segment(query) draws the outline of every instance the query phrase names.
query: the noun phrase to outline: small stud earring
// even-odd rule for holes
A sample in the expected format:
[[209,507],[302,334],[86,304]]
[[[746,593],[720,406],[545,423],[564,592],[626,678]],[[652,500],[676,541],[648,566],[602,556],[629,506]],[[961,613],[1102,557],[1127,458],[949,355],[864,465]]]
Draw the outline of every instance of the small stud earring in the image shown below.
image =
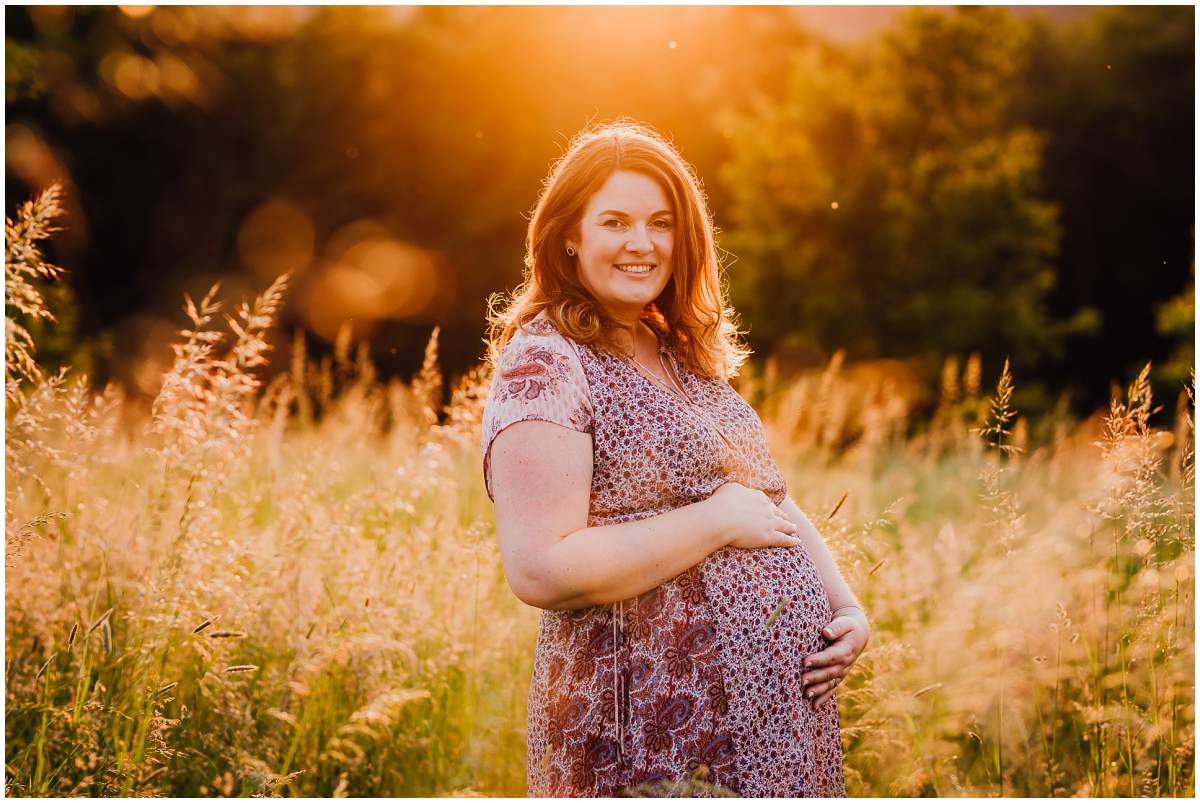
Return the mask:
[[575,256],[576,252],[574,248],[570,246],[567,246],[566,251],[569,257],[570,256]]

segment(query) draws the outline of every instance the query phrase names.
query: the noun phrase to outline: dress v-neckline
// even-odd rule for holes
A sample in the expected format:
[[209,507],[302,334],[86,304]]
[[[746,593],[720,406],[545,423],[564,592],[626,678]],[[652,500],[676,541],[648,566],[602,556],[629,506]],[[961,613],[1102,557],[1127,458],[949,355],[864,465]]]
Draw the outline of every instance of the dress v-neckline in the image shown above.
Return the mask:
[[672,375],[667,378],[668,385],[673,380],[678,383],[679,389],[683,391],[682,395],[674,390],[669,390],[661,386],[657,381],[646,376],[644,367],[637,364],[636,358],[627,360],[631,368],[657,390],[674,398],[679,399],[693,407],[697,404],[688,392],[674,355],[657,331],[647,325],[654,335],[658,344],[657,354],[660,358],[660,365]]
[[635,361],[625,358],[620,360],[627,363],[629,368],[658,393],[663,394],[670,398],[684,403],[684,409],[690,410],[695,417],[709,426],[725,443],[732,450],[736,452],[736,445],[715,421],[686,393],[687,389],[673,352],[663,341],[656,331],[654,333],[659,343],[659,354],[665,354],[670,363],[670,368],[678,380],[681,388],[685,391],[684,397],[674,391],[666,389],[645,375],[642,368],[638,367]]

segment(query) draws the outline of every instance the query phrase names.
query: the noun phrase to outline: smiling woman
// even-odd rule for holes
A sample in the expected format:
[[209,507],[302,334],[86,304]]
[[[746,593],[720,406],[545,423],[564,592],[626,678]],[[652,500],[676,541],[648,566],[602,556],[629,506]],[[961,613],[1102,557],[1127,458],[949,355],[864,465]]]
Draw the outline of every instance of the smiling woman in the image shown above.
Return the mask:
[[692,796],[721,787],[748,796],[844,796],[840,727],[832,690],[867,644],[867,622],[818,533],[789,498],[757,414],[727,383],[747,355],[724,302],[710,219],[696,178],[671,145],[642,126],[618,122],[579,135],[554,169],[529,225],[526,283],[492,320],[491,360],[496,371],[485,408],[481,442],[485,484],[493,501],[506,577],[518,598],[543,610],[528,701],[527,766],[529,793],[541,796],[608,796],[663,781]]

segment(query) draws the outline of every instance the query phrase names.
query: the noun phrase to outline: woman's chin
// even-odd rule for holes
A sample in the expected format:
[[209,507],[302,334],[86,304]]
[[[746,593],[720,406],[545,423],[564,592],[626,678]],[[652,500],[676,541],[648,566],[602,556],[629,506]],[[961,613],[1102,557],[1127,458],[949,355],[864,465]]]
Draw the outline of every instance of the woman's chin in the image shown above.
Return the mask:
[[621,302],[622,307],[639,313],[654,300],[654,296],[639,297],[626,299]]
[[614,300],[623,305],[642,307],[650,303],[661,294],[663,288],[646,286],[637,288],[635,292],[629,292],[614,294]]

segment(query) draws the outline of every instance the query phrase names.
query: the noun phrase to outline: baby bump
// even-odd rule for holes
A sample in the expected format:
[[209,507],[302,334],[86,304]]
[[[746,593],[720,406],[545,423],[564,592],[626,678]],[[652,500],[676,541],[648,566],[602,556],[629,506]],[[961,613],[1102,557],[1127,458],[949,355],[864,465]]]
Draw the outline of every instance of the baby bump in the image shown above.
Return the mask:
[[830,621],[831,611],[819,573],[803,546],[746,550],[728,547],[713,553],[701,566],[707,592],[719,629],[732,653],[762,668],[764,663],[797,667],[805,656],[823,649],[826,644],[819,631]]
[[[829,733],[829,726],[816,721],[820,715],[803,696],[803,658],[828,646],[820,631],[829,621],[830,609],[819,573],[803,546],[746,550],[726,547],[714,553],[700,565],[721,643],[726,684],[729,691],[729,728],[740,752],[752,757],[774,749],[779,772],[801,777],[810,761],[816,733]],[[754,782],[742,790],[747,796],[768,793],[767,787],[754,793]]]

